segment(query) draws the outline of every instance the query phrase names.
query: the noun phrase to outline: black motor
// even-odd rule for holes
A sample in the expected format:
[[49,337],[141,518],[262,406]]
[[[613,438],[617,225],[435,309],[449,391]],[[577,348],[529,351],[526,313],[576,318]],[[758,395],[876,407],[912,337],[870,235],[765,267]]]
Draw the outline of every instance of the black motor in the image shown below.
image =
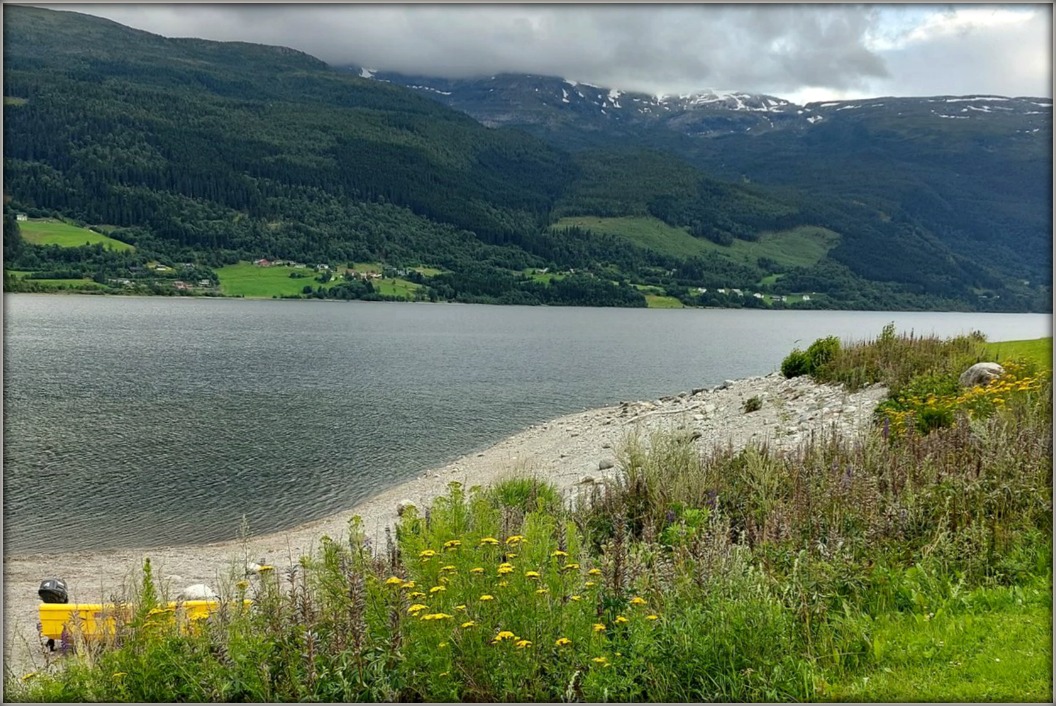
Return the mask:
[[42,601],[46,603],[56,603],[63,604],[68,603],[68,592],[66,583],[62,579],[52,578],[42,581],[38,590],[38,594]]

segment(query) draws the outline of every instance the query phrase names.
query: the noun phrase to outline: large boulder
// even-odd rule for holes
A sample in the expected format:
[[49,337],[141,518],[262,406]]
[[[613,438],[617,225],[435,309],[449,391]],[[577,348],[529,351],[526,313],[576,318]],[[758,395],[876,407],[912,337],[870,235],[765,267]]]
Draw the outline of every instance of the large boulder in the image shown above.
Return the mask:
[[1004,368],[999,364],[992,362],[982,362],[973,365],[961,374],[959,378],[960,385],[964,387],[972,387],[982,385],[986,385],[994,379],[1000,376],[1004,372]]

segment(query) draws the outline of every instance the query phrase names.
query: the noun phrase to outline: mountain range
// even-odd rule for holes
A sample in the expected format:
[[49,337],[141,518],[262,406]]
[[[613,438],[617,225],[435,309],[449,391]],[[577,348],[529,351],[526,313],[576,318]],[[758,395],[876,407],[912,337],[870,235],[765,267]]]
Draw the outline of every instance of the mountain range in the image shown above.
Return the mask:
[[[189,263],[204,271],[262,257],[335,263],[372,262],[403,270],[419,267],[415,283],[421,298],[502,303],[643,305],[650,294],[697,305],[781,305],[791,294],[814,294],[802,307],[1051,311],[1052,100],[993,96],[949,96],[796,104],[773,96],[709,92],[680,96],[651,96],[551,77],[509,74],[458,80],[331,66],[296,50],[243,43],[165,38],[84,14],[4,6],[5,267],[110,278],[134,273],[147,262]],[[134,251],[37,246],[20,239],[15,212],[85,224],[136,247]],[[742,301],[716,295],[718,289],[760,292]],[[345,297],[378,297],[351,284],[342,290]]]

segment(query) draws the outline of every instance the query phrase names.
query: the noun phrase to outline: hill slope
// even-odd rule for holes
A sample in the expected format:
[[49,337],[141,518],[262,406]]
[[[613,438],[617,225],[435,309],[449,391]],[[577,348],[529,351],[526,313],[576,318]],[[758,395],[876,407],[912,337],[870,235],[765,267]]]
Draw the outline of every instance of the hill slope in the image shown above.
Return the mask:
[[[1052,301],[1010,279],[1000,259],[981,263],[957,252],[924,222],[850,186],[840,193],[777,178],[745,180],[721,165],[701,169],[718,155],[762,155],[711,139],[708,150],[673,149],[656,135],[701,142],[667,127],[646,130],[630,143],[604,132],[593,148],[576,150],[518,128],[488,127],[409,88],[334,69],[307,55],[287,48],[160,37],[82,14],[9,6],[4,8],[5,259],[13,269],[73,279],[91,277],[101,284],[140,275],[150,263],[183,264],[197,282],[216,278],[208,269],[262,257],[328,263],[374,262],[400,269],[429,265],[414,281],[422,298],[488,302],[645,305],[638,285],[650,285],[689,304],[743,304],[700,299],[697,287],[722,286],[819,293],[818,305],[852,308],[1039,308]],[[19,237],[15,211],[92,225],[135,250],[33,245]],[[737,243],[752,243],[805,227],[829,232],[821,259],[746,257]],[[607,227],[585,228],[559,219],[578,216],[654,218],[670,229],[644,242]],[[371,286],[305,286],[314,296],[376,297]],[[566,277],[540,279],[521,274],[532,268],[562,270]],[[998,253],[1012,264],[1033,242]],[[567,121],[567,130],[591,130],[589,121]],[[1007,207],[1002,216],[1017,228],[1023,225]],[[685,237],[697,240],[702,248],[685,247]]]

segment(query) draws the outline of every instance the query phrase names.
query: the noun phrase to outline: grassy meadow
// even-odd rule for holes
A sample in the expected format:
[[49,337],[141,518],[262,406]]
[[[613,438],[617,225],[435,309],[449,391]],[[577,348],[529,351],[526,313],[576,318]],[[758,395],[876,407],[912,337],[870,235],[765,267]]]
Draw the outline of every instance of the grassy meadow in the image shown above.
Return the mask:
[[129,251],[135,248],[131,245],[90,230],[62,222],[49,219],[32,219],[18,223],[22,237],[29,242],[38,245],[57,245],[61,247],[76,247],[86,245],[102,244],[105,248],[118,251]]
[[720,245],[705,239],[693,237],[685,228],[673,227],[654,217],[647,216],[607,217],[574,216],[562,218],[552,227],[556,229],[571,226],[577,226],[599,233],[605,233],[625,238],[639,246],[676,257],[691,257],[716,253],[738,261],[754,263],[759,257],[768,257],[785,267],[814,265],[840,240],[838,234],[823,228],[804,226],[784,231],[761,233],[757,241],[736,240],[729,246]]
[[[342,282],[346,268],[339,268],[330,281],[324,284],[315,280],[319,274],[313,267],[297,268],[286,265],[260,267],[248,261],[215,269],[220,282],[221,293],[227,296],[239,296],[247,298],[263,298],[284,297],[301,295],[305,286],[310,285],[313,289],[321,287],[328,289]],[[413,300],[422,286],[399,277],[371,280],[375,289],[380,295],[409,300]],[[351,271],[363,274],[382,272],[382,266],[376,263],[355,263]],[[303,274],[305,277],[291,277],[291,273]]]
[[616,482],[582,488],[574,504],[543,480],[526,475],[491,486],[465,488],[455,482],[427,508],[408,509],[382,546],[369,546],[355,517],[343,537],[322,539],[318,551],[288,567],[248,577],[238,565],[221,591],[229,606],[189,629],[149,621],[148,608],[160,598],[148,562],[128,599],[141,608],[135,617],[119,620],[113,637],[74,651],[27,678],[8,675],[5,692],[12,701],[583,701],[587,702],[820,701],[1052,701],[1052,367],[1009,355],[995,393],[959,390],[958,395],[989,396],[991,404],[963,404],[925,427],[911,422],[953,395],[947,383],[968,363],[986,359],[989,345],[977,334],[945,340],[898,335],[889,326],[875,340],[848,344],[823,338],[783,370],[856,387],[878,381],[890,390],[891,400],[921,399],[898,427],[881,408],[875,428],[859,440],[824,433],[785,453],[759,444],[702,450],[677,431],[645,437],[631,434],[619,450]]

